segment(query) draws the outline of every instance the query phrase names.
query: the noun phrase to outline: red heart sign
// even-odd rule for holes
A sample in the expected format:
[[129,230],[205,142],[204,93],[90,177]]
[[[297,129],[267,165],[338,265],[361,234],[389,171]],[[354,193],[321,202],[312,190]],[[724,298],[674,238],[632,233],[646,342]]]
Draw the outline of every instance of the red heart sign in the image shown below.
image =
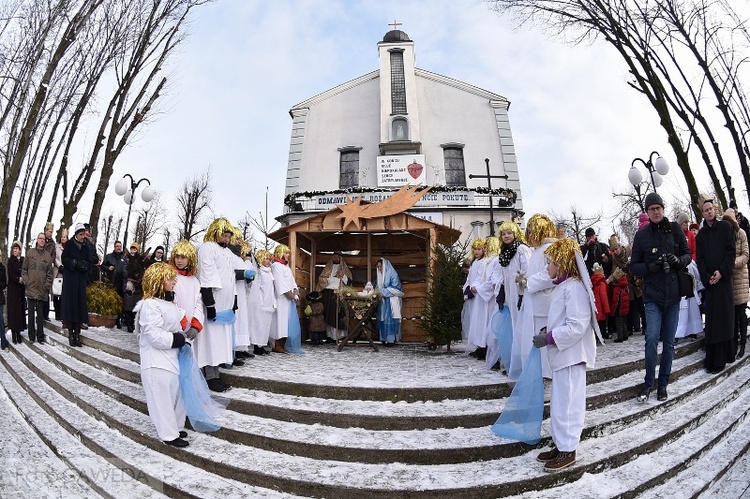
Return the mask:
[[423,166],[415,161],[413,163],[409,164],[407,168],[408,172],[415,180],[419,178],[422,173],[423,169]]

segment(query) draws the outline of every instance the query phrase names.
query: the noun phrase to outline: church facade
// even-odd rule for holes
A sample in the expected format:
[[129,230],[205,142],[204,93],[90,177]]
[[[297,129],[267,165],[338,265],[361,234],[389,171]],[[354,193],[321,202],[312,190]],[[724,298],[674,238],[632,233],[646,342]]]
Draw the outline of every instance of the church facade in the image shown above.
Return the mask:
[[523,215],[520,181],[508,114],[510,102],[502,96],[449,77],[443,76],[415,67],[415,44],[402,30],[391,30],[378,45],[378,69],[314,96],[292,107],[290,112],[293,122],[287,171],[284,210],[279,219],[284,227],[347,202],[347,198],[378,202],[392,195],[402,186],[419,184],[432,187],[407,213],[462,231],[462,240],[490,236],[492,219],[495,227],[505,220],[519,220]]

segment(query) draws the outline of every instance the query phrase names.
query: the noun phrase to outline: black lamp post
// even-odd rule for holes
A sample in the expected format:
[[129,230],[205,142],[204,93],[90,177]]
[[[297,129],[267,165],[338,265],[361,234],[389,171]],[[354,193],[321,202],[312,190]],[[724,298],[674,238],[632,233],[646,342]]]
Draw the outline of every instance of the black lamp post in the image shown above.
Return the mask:
[[123,178],[115,185],[115,191],[117,195],[122,196],[126,204],[128,204],[128,212],[126,220],[125,233],[123,240],[123,247],[127,252],[127,242],[129,221],[133,204],[135,200],[135,191],[142,182],[146,182],[147,186],[142,192],[141,196],[144,202],[150,203],[153,199],[155,194],[155,189],[150,186],[150,182],[147,178],[143,178],[136,182],[130,174],[125,174]]
[[[646,212],[643,206],[644,199],[641,195],[641,186],[643,179],[641,172],[636,166],[637,161],[641,163],[645,166],[649,173],[652,187],[655,193],[657,188],[663,184],[663,176],[669,172],[669,166],[666,160],[657,152],[653,151],[649,156],[648,162],[640,158],[636,158],[632,161],[628,176],[630,182],[636,191],[637,196],[642,212]],[[657,157],[654,159],[654,154]]]

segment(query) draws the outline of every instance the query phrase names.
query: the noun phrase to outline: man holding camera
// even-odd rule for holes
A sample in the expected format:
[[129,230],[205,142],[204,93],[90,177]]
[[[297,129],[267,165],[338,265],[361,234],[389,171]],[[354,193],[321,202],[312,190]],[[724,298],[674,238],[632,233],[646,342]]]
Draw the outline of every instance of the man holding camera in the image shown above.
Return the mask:
[[590,276],[593,274],[593,265],[598,262],[603,268],[605,278],[610,276],[612,269],[612,265],[609,248],[605,243],[599,242],[595,231],[591,226],[585,230],[585,242],[580,248],[585,264]]
[[664,215],[664,205],[661,197],[653,191],[646,196],[644,206],[650,223],[637,231],[633,241],[631,257],[631,273],[643,276],[643,295],[646,317],[645,344],[645,363],[646,373],[643,387],[638,397],[639,401],[646,402],[654,386],[657,355],[657,346],[660,339],[663,343],[657,390],[657,400],[662,401],[668,399],[667,389],[674,352],[674,340],[678,321],[680,298],[676,272],[687,267],[691,260],[691,254],[684,233],[678,224],[669,221]]

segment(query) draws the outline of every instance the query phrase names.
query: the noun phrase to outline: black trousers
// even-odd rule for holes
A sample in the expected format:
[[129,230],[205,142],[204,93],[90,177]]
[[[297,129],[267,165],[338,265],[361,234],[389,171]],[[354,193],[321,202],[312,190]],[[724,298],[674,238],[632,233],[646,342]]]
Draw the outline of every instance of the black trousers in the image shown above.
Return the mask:
[[45,300],[35,300],[27,297],[28,325],[28,335],[30,341],[45,340],[45,335],[43,327],[44,319]]

